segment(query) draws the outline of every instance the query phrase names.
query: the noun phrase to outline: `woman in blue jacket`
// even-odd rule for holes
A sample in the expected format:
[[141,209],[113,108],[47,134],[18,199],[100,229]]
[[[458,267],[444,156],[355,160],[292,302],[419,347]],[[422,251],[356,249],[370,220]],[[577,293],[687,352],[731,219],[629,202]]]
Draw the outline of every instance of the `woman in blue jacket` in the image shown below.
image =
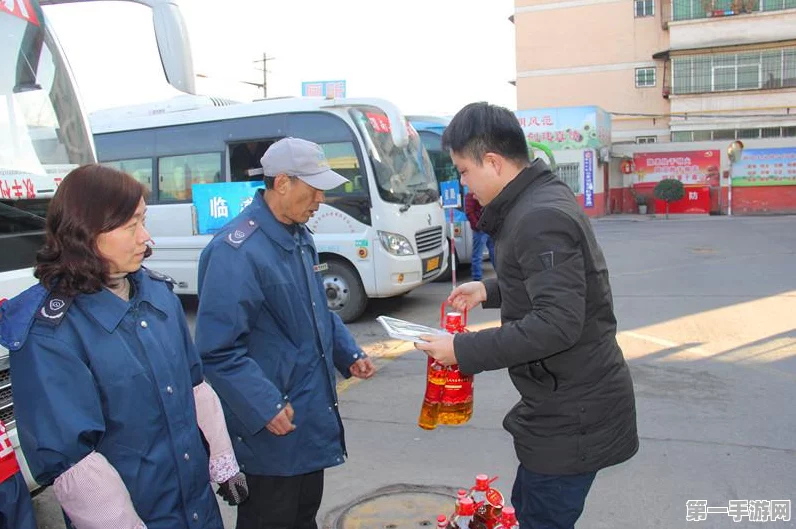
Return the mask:
[[145,188],[128,174],[95,164],[75,169],[63,180],[48,209],[45,244],[37,256],[35,274],[40,283],[0,306],[0,337],[10,352],[16,416],[21,444],[35,479],[42,484],[53,484],[55,495],[76,529],[221,529],[223,525],[210,481],[221,483],[221,495],[234,504],[246,496],[245,479],[238,469],[217,396],[203,380],[201,362],[190,337],[183,311],[167,277],[142,268],[142,262],[151,252],[145,222]]

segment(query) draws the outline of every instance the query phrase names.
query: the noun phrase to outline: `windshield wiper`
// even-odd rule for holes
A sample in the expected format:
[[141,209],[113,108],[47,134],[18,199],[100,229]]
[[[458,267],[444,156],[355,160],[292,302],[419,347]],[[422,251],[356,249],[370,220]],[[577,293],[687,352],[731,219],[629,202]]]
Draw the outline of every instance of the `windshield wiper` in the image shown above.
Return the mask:
[[405,201],[399,210],[399,212],[403,213],[409,210],[417,194],[417,190],[410,190]]

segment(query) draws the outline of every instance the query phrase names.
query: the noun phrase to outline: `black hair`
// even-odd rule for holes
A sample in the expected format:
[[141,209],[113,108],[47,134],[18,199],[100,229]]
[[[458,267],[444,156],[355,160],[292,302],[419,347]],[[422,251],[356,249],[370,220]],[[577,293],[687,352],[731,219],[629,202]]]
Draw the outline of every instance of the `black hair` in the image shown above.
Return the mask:
[[484,102],[478,102],[467,105],[456,114],[445,130],[442,137],[443,148],[449,149],[455,153],[468,156],[480,164],[485,154],[491,152],[504,157],[522,166],[531,164],[525,135],[515,115],[506,108]]

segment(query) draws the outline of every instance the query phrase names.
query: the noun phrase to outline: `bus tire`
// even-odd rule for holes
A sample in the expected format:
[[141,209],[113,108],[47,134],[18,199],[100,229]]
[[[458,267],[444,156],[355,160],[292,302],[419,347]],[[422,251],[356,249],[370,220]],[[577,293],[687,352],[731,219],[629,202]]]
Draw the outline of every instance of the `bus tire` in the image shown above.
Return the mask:
[[368,299],[358,273],[349,264],[336,260],[327,260],[328,268],[323,274],[322,278],[329,308],[334,312],[346,323],[352,322],[361,316],[367,305]]

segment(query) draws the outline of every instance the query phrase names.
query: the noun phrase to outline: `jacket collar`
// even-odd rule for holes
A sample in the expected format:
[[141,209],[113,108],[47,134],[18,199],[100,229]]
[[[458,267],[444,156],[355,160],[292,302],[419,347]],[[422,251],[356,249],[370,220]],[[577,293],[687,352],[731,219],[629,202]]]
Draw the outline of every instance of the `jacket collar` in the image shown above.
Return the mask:
[[90,294],[81,294],[76,297],[75,301],[87,312],[109,333],[114,331],[130,309],[142,302],[146,302],[163,314],[167,314],[168,307],[166,298],[158,293],[154,287],[154,280],[144,273],[143,268],[128,276],[133,281],[134,295],[128,303],[109,290],[104,288],[98,292]]
[[508,214],[518,199],[527,189],[535,187],[542,183],[552,180],[554,176],[549,167],[543,160],[537,158],[527,167],[521,170],[515,178],[507,184],[501,192],[488,204],[484,208],[478,224],[478,229],[487,233],[491,236],[496,235]]
[[296,224],[295,237],[286,229],[284,224],[277,220],[270,208],[265,200],[263,189],[258,189],[252,202],[251,206],[251,215],[260,228],[267,236],[284,249],[291,252],[298,244],[305,244],[309,242],[309,232],[303,224]]

